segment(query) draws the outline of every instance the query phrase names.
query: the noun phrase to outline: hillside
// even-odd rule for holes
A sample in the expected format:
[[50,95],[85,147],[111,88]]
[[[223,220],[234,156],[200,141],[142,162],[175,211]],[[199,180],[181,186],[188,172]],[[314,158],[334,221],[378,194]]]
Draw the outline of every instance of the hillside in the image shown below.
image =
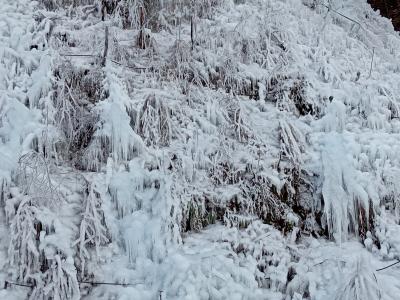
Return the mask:
[[332,0],[327,2],[307,0],[102,0],[0,0],[0,215],[0,298],[9,299],[300,299],[382,300],[397,299],[400,292],[400,122],[400,37],[389,20],[382,17],[364,0]]

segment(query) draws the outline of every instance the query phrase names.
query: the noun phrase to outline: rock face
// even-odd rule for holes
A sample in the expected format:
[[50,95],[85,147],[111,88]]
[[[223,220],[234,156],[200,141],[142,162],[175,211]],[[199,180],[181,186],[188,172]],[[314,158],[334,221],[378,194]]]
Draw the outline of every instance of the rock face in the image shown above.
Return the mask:
[[381,13],[382,16],[386,17],[391,19],[394,27],[397,31],[400,31],[400,1],[398,0],[367,0],[374,9],[379,9]]

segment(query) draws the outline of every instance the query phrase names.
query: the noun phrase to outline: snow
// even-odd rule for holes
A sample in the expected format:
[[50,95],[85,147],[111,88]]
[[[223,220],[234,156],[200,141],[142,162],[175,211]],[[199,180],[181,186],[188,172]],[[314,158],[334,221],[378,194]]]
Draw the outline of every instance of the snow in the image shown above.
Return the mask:
[[[399,217],[400,117],[400,37],[389,22],[369,7],[365,0],[331,0],[328,8],[320,1],[276,0],[172,1],[108,0],[105,21],[101,20],[101,1],[0,0],[0,298],[15,299],[156,299],[161,294],[162,299],[397,299],[399,292],[399,265],[381,269],[400,259]],[[136,40],[141,31],[141,6],[145,8],[145,50],[137,47]],[[110,29],[109,47],[105,67],[100,64],[103,53],[105,25]],[[5,281],[30,285],[26,287],[4,285]],[[118,283],[123,285],[91,285],[86,282]]]

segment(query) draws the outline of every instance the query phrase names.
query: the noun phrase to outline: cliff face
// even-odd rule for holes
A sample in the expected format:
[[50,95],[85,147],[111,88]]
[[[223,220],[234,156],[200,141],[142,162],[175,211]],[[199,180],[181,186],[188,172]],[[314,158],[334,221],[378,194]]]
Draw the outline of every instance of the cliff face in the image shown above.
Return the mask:
[[394,27],[398,32],[400,29],[400,1],[398,0],[367,0],[374,9],[379,9],[381,13],[382,16],[386,17],[391,19]]

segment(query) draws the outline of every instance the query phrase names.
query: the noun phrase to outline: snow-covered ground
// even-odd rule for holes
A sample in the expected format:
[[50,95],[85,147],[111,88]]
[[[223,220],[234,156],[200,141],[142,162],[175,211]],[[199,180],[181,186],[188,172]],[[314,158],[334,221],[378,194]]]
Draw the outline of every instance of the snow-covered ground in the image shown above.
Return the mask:
[[[100,1],[28,0],[0,1],[0,299],[148,299],[167,299],[398,299],[400,294],[400,263],[385,269],[400,258],[400,37],[388,20],[381,17],[363,0],[250,0],[152,1],[153,5],[138,0],[108,1],[108,12],[102,17]],[[137,46],[142,17],[146,20],[143,31],[145,50]]]

